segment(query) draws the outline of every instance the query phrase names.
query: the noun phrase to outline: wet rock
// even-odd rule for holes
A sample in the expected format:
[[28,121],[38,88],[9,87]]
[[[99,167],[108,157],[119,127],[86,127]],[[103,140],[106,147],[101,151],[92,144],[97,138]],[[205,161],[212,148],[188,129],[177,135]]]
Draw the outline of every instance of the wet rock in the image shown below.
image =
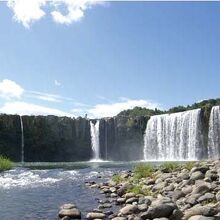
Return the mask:
[[59,217],[62,218],[66,216],[71,218],[72,219],[81,219],[81,213],[79,209],[75,208],[70,208],[66,209],[61,209],[59,212]]

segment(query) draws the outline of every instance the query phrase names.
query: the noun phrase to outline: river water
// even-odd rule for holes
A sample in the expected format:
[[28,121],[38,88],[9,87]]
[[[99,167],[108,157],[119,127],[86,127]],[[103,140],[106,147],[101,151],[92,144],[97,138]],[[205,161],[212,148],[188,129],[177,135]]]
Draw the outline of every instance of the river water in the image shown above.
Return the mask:
[[104,162],[100,163],[92,162],[80,162],[78,163],[28,163],[23,167],[18,166],[12,170],[6,172],[0,173],[0,219],[13,220],[49,220],[58,219],[57,216],[59,209],[59,207],[65,203],[75,203],[85,216],[86,212],[90,211],[98,206],[97,198],[102,198],[102,196],[98,190],[89,188],[85,186],[84,182],[93,180],[98,181],[102,181],[111,177],[112,174],[119,171],[132,169],[132,167],[138,162],[124,163],[118,163]]

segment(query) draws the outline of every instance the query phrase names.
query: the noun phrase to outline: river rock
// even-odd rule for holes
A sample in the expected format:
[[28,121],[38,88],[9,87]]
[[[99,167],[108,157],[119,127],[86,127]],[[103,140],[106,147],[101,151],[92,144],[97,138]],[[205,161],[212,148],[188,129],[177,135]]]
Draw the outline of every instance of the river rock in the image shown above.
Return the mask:
[[174,209],[174,206],[167,204],[159,204],[159,205],[152,207],[151,207],[145,212],[141,214],[141,218],[144,219],[152,219],[164,217],[169,217],[172,213]]
[[120,213],[126,215],[136,213],[138,212],[138,206],[136,205],[129,205],[131,204],[127,205],[121,209],[120,208]]
[[195,215],[197,216],[193,216],[188,219],[189,220],[220,220],[220,217],[208,217],[200,215]]
[[209,191],[211,189],[204,183],[200,183],[192,192],[192,194],[201,194],[201,195]]
[[195,171],[197,172],[193,172],[190,177],[191,180],[195,180],[204,179],[205,176],[204,175],[201,171]]
[[130,198],[126,200],[126,204],[132,204],[133,202],[137,202],[138,200],[139,199],[135,197],[131,197],[133,198]]
[[133,192],[129,193],[126,193],[124,196],[126,200],[131,198],[134,197],[135,197],[135,193],[131,193]]
[[216,195],[217,202],[218,201],[220,201],[220,190]]
[[112,218],[112,220],[127,220],[127,218],[123,217],[114,217],[116,218]]
[[205,193],[204,195],[198,198],[198,202],[202,202],[207,200],[210,201],[214,200],[215,199],[215,195],[212,193]]
[[187,209],[184,215],[184,219],[186,219],[186,220],[192,216],[199,215],[201,215],[209,217],[216,215],[219,212],[216,209],[216,208],[209,206],[195,206],[190,209],[188,211]]
[[61,209],[59,213],[59,217],[62,218],[66,216],[70,217],[72,219],[81,219],[81,211],[80,213],[79,209],[75,208],[69,208],[67,209]]
[[106,217],[104,213],[92,212],[91,212],[86,215],[86,219],[90,219],[88,220],[95,219],[102,219]]
[[180,190],[175,190],[172,197],[173,201],[176,201],[180,198],[185,196],[184,192]]

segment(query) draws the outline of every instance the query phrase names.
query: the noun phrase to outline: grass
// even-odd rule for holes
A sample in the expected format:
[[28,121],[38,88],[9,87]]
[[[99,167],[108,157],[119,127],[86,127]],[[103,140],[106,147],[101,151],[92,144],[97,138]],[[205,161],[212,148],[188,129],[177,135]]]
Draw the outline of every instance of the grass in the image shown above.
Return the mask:
[[150,164],[140,164],[136,166],[134,170],[134,176],[137,180],[138,179],[149,177],[152,177],[155,170],[153,166]]
[[116,174],[112,176],[112,181],[116,183],[117,184],[121,183],[122,181],[123,183],[123,178],[118,174]]
[[141,185],[134,185],[128,189],[127,192],[131,192],[137,194],[135,195],[140,194],[147,196],[151,196],[155,195],[153,193],[150,189],[143,189]]
[[194,166],[195,162],[191,161],[188,162],[183,165],[183,168],[187,169],[189,172]]
[[176,162],[166,162],[162,164],[158,167],[163,171],[166,172],[171,172],[180,168],[180,165]]
[[0,171],[3,171],[8,170],[12,168],[12,162],[8,159],[6,157],[0,156]]

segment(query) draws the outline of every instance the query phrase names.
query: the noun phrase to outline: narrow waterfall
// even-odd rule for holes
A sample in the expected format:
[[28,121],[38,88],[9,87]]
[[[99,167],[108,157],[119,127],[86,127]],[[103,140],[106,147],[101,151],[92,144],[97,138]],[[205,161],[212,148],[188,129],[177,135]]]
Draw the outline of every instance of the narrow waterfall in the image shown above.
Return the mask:
[[90,125],[91,141],[93,153],[93,160],[96,161],[100,160],[100,152],[99,135],[99,120],[97,120],[95,124],[91,121],[90,120]]
[[21,134],[21,162],[24,163],[24,134],[23,129],[24,131],[23,127],[23,123],[22,116],[20,116],[20,120]]
[[211,159],[219,159],[220,157],[220,107],[218,106],[214,106],[211,111],[209,122],[209,126],[208,141],[208,157]]
[[148,121],[144,137],[144,159],[147,160],[194,160],[198,158],[198,153],[200,150],[198,149],[202,147],[202,136],[200,116],[201,109],[192,110],[178,113],[153,116]]

